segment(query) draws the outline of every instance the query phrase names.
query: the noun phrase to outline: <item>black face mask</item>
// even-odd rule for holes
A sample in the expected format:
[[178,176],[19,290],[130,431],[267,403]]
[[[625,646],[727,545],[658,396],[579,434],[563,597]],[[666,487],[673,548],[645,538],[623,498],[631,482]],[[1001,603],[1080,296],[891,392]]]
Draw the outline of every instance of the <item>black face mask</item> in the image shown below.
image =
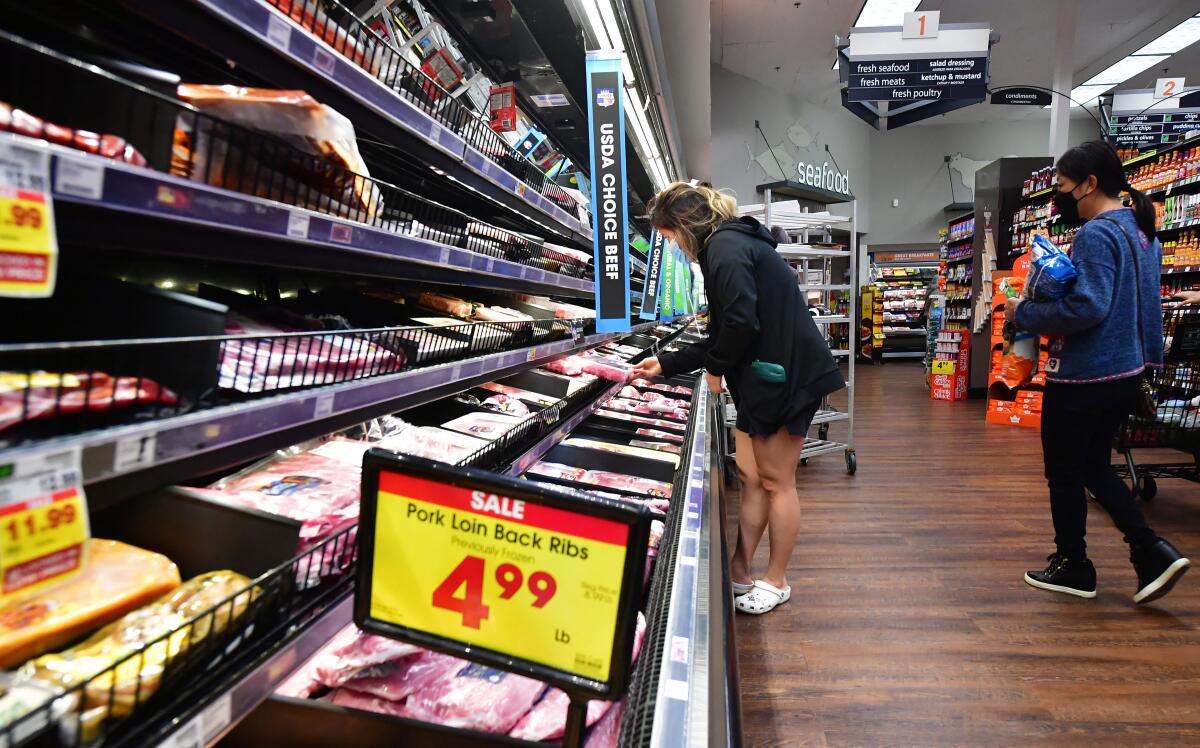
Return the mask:
[[1060,217],[1060,221],[1067,225],[1072,225],[1080,223],[1082,219],[1079,213],[1078,206],[1078,199],[1074,197],[1073,191],[1061,191],[1056,189],[1052,197],[1055,206]]

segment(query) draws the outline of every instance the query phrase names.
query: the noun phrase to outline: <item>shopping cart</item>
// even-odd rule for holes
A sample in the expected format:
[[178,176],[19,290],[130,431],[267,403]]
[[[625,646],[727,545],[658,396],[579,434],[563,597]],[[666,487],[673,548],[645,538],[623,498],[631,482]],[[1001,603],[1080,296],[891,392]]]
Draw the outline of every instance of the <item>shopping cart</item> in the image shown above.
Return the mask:
[[[1200,482],[1200,306],[1164,309],[1164,367],[1148,374],[1156,408],[1153,419],[1132,414],[1117,438],[1117,449],[1125,456],[1125,465],[1117,467],[1118,475],[1130,479],[1135,497],[1150,501],[1157,493],[1156,478],[1179,478]],[[1191,462],[1149,463],[1136,463],[1134,449],[1177,449],[1190,456]]]

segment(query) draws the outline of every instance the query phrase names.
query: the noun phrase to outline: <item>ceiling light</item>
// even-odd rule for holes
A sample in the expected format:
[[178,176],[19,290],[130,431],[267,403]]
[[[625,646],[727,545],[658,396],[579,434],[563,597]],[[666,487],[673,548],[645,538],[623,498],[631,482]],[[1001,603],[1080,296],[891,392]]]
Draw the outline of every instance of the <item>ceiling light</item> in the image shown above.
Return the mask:
[[1070,107],[1076,107],[1081,105],[1089,106],[1102,94],[1112,88],[1114,84],[1101,84],[1097,85],[1082,85],[1072,89]]
[[1130,55],[1120,60],[1083,83],[1082,86],[1089,86],[1106,84],[1111,87],[1125,81],[1143,71],[1166,59],[1169,55]]
[[897,26],[903,25],[903,18],[905,13],[914,12],[919,5],[921,0],[866,0],[855,22],[853,27],[874,27]]
[[1134,53],[1136,55],[1173,54],[1200,40],[1200,14],[1186,20],[1160,36]]

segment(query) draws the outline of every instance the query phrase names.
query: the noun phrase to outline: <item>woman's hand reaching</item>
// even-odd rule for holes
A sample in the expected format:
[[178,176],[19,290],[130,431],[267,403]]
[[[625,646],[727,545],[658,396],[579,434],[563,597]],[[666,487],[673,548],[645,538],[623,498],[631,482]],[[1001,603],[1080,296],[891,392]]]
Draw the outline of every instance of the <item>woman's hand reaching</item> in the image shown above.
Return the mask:
[[723,391],[722,382],[722,377],[713,374],[706,371],[705,374],[705,379],[710,390],[715,393],[719,393]]
[[662,368],[657,357],[649,357],[634,365],[630,379],[641,378],[650,379],[662,375]]
[[1009,297],[1005,303],[1005,321],[1014,321],[1017,307],[1024,299],[1020,297]]
[[1172,298],[1187,304],[1200,304],[1200,291],[1180,291],[1173,294]]

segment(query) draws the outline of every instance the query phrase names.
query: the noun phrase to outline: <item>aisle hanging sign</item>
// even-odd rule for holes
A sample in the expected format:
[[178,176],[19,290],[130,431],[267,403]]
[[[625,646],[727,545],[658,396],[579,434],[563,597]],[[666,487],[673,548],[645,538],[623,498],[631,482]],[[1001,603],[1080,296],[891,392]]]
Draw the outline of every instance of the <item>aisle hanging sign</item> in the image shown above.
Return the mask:
[[1200,130],[1200,88],[1193,93],[1180,89],[1185,95],[1167,99],[1158,98],[1156,89],[1142,89],[1120,90],[1114,93],[1113,112],[1110,118],[1108,140],[1119,148],[1145,149],[1166,146],[1182,140],[1187,133]]
[[53,295],[57,271],[58,253],[52,200],[49,183],[50,167],[50,152],[46,145],[12,135],[0,134],[0,297],[44,298]]
[[589,137],[592,183],[591,200],[595,278],[595,307],[598,333],[623,332],[630,330],[629,265],[627,254],[628,228],[626,182],[622,54],[615,52],[587,52],[586,68],[589,109]]
[[[85,553],[90,531],[86,501],[82,485],[81,454],[78,448],[46,452],[0,461],[0,606],[28,597],[80,574],[86,563]],[[59,374],[42,374],[55,381],[33,382],[4,381],[6,377],[25,381],[25,375],[0,375],[0,386],[59,386]]]
[[649,534],[650,512],[640,505],[585,494],[572,490],[374,449],[364,456],[358,568],[353,619],[362,630],[441,651],[473,662],[458,674],[498,682],[510,671],[538,679],[563,689],[574,699],[619,699],[627,684]]
[[675,317],[673,303],[673,279],[676,265],[677,249],[673,243],[667,243],[663,258],[661,273],[660,316],[663,321],[672,321]]
[[1049,106],[1052,102],[1053,95],[1050,91],[1038,88],[1025,86],[1012,86],[995,90],[991,93],[990,104],[997,105],[1035,106],[1042,107]]
[[848,42],[839,40],[839,73],[841,77],[843,106],[877,128],[886,120],[887,130],[984,101],[987,93],[991,30],[987,24],[940,24],[931,12],[918,12],[906,15],[905,26],[853,29]]
[[639,317],[643,320],[652,321],[658,317],[659,287],[663,252],[664,238],[659,232],[652,230],[649,250],[646,265],[646,275]]

